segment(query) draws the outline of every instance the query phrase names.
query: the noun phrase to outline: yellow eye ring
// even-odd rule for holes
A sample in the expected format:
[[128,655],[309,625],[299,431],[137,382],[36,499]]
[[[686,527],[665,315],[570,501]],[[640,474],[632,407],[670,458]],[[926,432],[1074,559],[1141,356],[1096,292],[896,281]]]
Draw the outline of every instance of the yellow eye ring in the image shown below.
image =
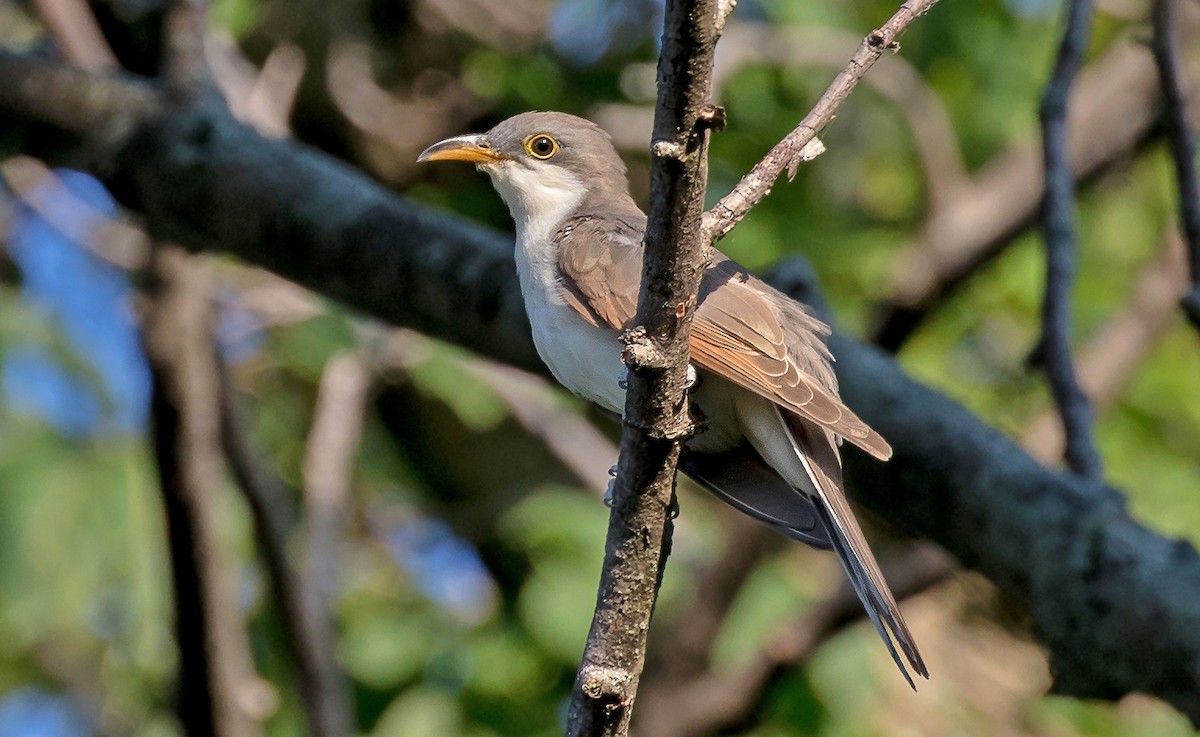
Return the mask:
[[560,147],[556,139],[548,134],[544,133],[536,133],[526,138],[523,143],[524,149],[530,156],[540,160],[545,160],[550,158],[558,152]]

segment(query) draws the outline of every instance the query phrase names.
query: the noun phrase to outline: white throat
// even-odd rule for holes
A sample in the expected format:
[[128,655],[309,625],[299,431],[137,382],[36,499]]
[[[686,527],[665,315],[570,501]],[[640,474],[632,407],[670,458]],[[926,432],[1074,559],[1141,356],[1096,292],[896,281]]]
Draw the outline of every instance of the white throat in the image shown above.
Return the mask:
[[586,183],[578,176],[562,167],[546,165],[535,168],[514,162],[507,162],[487,169],[496,189],[509,208],[515,222],[518,243],[532,239],[538,241],[538,246],[547,245],[558,225],[578,208],[586,192]]
[[575,393],[612,411],[622,412],[625,394],[618,384],[623,368],[620,358],[620,345],[615,331],[599,329],[585,321],[565,300],[560,282],[559,255],[553,239],[563,221],[576,212],[586,193],[586,184],[580,177],[560,167],[544,166],[537,170],[514,162],[485,168],[514,218],[516,229],[515,259],[524,302],[538,353],[559,381]]

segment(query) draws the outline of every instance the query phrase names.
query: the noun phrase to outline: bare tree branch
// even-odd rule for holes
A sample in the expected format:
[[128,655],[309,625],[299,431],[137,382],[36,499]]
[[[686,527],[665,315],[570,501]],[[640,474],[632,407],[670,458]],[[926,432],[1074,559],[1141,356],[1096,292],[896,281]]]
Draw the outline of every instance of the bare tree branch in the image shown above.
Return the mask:
[[[337,590],[339,550],[350,508],[353,475],[371,381],[369,372],[358,357],[348,352],[335,355],[327,364],[320,383],[313,422],[308,438],[302,471],[306,487],[305,504],[308,529],[308,577],[313,584],[309,592],[314,598],[308,605],[323,618],[329,618],[329,600]],[[328,622],[322,622],[322,631],[329,631]]]
[[154,379],[152,414],[155,455],[162,487],[175,598],[175,630],[180,655],[178,715],[188,737],[252,737],[260,732],[259,722],[272,707],[273,694],[256,676],[237,604],[237,577],[224,565],[213,527],[213,499],[223,482],[219,442],[219,392],[206,283],[180,250],[164,247],[155,255],[154,280],[148,292],[151,301],[143,317],[145,347]]
[[189,99],[200,91],[211,79],[205,56],[206,17],[208,4],[206,0],[170,0],[166,13],[165,76],[169,91],[181,99]]
[[334,660],[333,635],[328,626],[307,604],[314,598],[304,588],[316,584],[300,577],[287,558],[287,539],[292,517],[287,490],[282,480],[258,461],[239,415],[234,391],[227,367],[219,364],[222,444],[226,459],[250,510],[260,554],[264,562],[283,633],[294,658],[301,701],[312,737],[344,737],[352,733],[350,710],[344,686]]
[[1152,47],[1157,65],[1165,104],[1165,122],[1174,162],[1178,190],[1181,225],[1188,248],[1191,286],[1181,300],[1181,306],[1195,329],[1200,330],[1200,188],[1197,181],[1195,135],[1188,120],[1184,89],[1176,58],[1172,0],[1155,0],[1153,11],[1154,34]]
[[[1132,375],[1134,371],[1171,325],[1171,317],[1185,288],[1185,270],[1183,246],[1175,234],[1170,233],[1162,255],[1141,273],[1135,283],[1129,305],[1113,319],[1079,351],[1077,365],[1080,384],[1092,399],[1097,412],[1101,412],[1116,399],[1120,390]],[[1053,464],[1061,459],[1065,444],[1061,420],[1050,410],[1033,420],[1022,436],[1022,444],[1033,457],[1046,464]]]
[[886,50],[899,49],[898,36],[915,19],[929,10],[938,0],[909,0],[883,26],[867,35],[854,56],[796,128],[781,141],[735,185],[732,190],[704,215],[704,230],[715,240],[725,235],[765,196],[785,169],[793,176],[802,152],[833,119],[836,112],[861,78]]
[[[872,333],[878,346],[896,352],[939,304],[995,259],[1017,236],[1034,224],[1045,190],[1041,161],[1033,143],[1021,141],[994,157],[941,208],[934,210],[922,225],[915,240],[896,254],[891,298],[882,306]],[[1121,43],[1083,70],[1074,89],[1068,117],[1068,143],[1077,186],[1089,182],[1126,161],[1159,134],[1159,92],[1152,56],[1142,44]],[[1188,38],[1195,38],[1198,12],[1180,13]],[[1200,86],[1200,75],[1187,90],[1193,95]]]
[[1091,0],[1069,0],[1066,25],[1052,76],[1045,89],[1039,109],[1043,130],[1043,154],[1046,188],[1042,214],[1047,258],[1042,334],[1033,359],[1044,369],[1063,422],[1066,439],[1065,461],[1074,472],[1092,479],[1103,478],[1102,464],[1094,442],[1093,414],[1087,397],[1078,386],[1070,351],[1071,294],[1074,278],[1077,244],[1074,220],[1074,178],[1071,172],[1067,136],[1067,107],[1072,83],[1082,63],[1089,39],[1092,13]]
[[[1165,539],[1129,518],[1122,497],[1108,486],[1043,468],[1008,439],[944,396],[913,382],[884,354],[835,332],[831,344],[845,402],[895,444],[897,455],[883,468],[848,452],[845,459],[850,494],[900,529],[932,539],[1029,606],[1034,635],[1047,646],[1060,693],[1111,699],[1135,690],[1163,697],[1200,725],[1200,635],[1200,557],[1190,545]],[[73,108],[91,121],[100,141],[81,134],[69,154],[88,152],[93,165],[126,206],[142,214],[151,233],[172,235],[194,249],[224,249],[388,321],[462,344],[493,358],[542,371],[530,339],[511,255],[511,240],[409,204],[320,155],[288,142],[266,141],[217,110],[199,107],[138,120],[124,139],[110,137],[116,120],[132,120],[128,110],[103,104],[117,93],[72,103],[67,89],[26,87],[15,69],[31,70],[49,86],[56,80],[85,95],[87,75],[62,74],[53,62],[21,60],[0,53],[0,112],[15,133],[50,128],[39,118],[43,99],[56,99],[60,123],[76,129],[80,123],[65,112]],[[28,138],[29,152],[57,159],[44,139]],[[99,85],[126,85],[118,78],[99,78]]]
[[700,222],[707,179],[707,145],[710,129],[722,122],[710,101],[713,54],[717,40],[717,6],[715,0],[667,0],[658,73],[658,96],[652,145],[651,194],[646,231],[642,284],[635,321],[624,337],[623,359],[629,369],[619,460],[602,574],[593,621],[571,698],[566,733],[570,737],[593,735],[626,736],[644,660],[649,624],[670,545],[676,466],[683,443],[693,430],[685,398],[690,329],[709,243]]
[[[908,124],[916,152],[921,162],[930,208],[935,210],[949,205],[967,180],[967,175],[952,122],[940,100],[914,67],[901,56],[897,54],[883,59],[861,81],[896,107]],[[717,89],[745,64],[768,61],[785,67],[812,66],[840,69],[844,62],[844,51],[857,39],[851,32],[826,28],[781,31],[763,23],[737,23],[727,31],[718,50],[717,76],[713,83]]]
[[113,69],[118,66],[115,56],[109,47],[96,21],[95,16],[84,0],[35,0],[34,4],[39,18],[65,59],[74,65],[87,70]]
[[610,477],[610,459],[618,458],[618,450],[608,437],[575,410],[556,401],[558,393],[545,380],[514,368],[481,360],[464,363],[464,370],[484,383],[504,401],[515,418],[528,431],[542,440],[550,451],[589,489],[601,495],[606,491]]

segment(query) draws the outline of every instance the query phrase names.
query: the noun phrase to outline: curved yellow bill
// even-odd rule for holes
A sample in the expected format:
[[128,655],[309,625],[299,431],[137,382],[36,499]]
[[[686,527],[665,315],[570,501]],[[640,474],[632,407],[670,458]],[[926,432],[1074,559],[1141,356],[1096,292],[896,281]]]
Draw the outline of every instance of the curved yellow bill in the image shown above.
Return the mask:
[[506,158],[492,149],[490,143],[484,135],[475,134],[455,137],[441,141],[425,149],[417,158],[418,162],[453,160],[484,164],[495,163]]

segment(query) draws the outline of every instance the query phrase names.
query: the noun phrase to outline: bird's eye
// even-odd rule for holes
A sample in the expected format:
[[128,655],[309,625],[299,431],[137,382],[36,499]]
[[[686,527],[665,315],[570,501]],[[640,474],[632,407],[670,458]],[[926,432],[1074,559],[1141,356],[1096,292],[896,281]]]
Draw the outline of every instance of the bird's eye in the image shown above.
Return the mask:
[[540,133],[527,137],[524,142],[524,147],[527,153],[535,158],[543,160],[548,159],[557,153],[559,149],[559,144],[551,135]]

